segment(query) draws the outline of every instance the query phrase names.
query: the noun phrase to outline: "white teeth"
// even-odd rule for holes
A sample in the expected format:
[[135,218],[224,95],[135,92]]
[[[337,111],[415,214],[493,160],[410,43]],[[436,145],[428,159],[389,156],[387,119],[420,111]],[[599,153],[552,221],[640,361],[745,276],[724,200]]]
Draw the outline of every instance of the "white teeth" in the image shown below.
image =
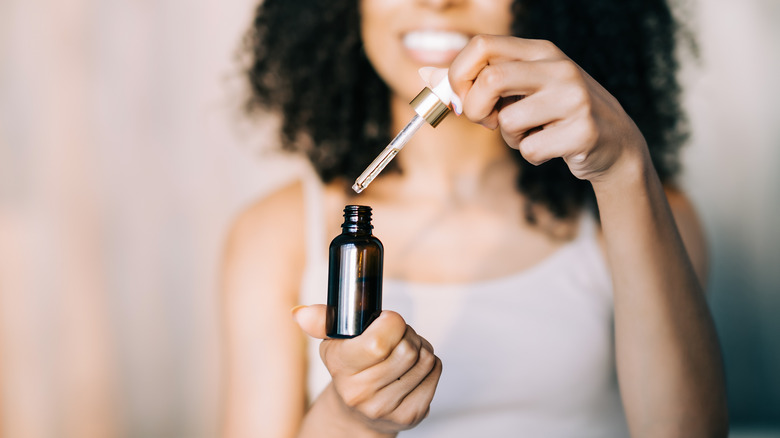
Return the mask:
[[447,31],[412,31],[404,35],[403,40],[403,44],[408,48],[414,50],[442,51],[453,50],[459,50],[463,49],[469,40],[468,36],[462,33]]

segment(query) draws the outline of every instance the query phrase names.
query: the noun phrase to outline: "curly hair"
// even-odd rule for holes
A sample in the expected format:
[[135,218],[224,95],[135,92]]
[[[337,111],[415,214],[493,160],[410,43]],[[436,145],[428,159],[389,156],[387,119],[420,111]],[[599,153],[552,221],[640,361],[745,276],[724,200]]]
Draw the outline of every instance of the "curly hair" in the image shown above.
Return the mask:
[[[296,0],[265,0],[258,7],[250,30],[243,41],[249,57],[247,72],[251,93],[245,104],[248,114],[259,108],[279,112],[282,116],[281,136],[282,150],[304,152],[324,182],[356,177],[391,139],[388,87],[375,72],[362,49],[359,12],[356,0]],[[519,37],[550,40],[617,98],[645,136],[656,171],[666,183],[679,171],[677,152],[688,136],[686,120],[679,102],[680,89],[676,76],[678,64],[674,53],[678,26],[665,0],[609,0],[579,1],[515,0],[511,9],[514,15],[513,34]],[[531,165],[518,154],[512,154],[520,168],[517,187],[534,205],[543,205],[558,217],[569,217],[594,198],[591,184],[573,176],[561,158],[536,166]]]

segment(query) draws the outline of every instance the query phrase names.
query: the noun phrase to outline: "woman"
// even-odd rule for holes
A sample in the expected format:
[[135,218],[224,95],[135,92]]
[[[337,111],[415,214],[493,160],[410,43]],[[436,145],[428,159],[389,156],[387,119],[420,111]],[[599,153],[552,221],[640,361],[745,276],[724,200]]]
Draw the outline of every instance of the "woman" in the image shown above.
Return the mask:
[[[275,110],[283,116],[283,147],[305,153],[325,185],[297,182],[274,193],[242,213],[230,235],[223,269],[227,354],[226,436],[392,436],[405,429],[401,436],[627,436],[726,436],[727,416],[718,344],[702,291],[707,262],[702,234],[690,203],[672,184],[675,150],[683,140],[673,54],[674,21],[662,1],[571,2],[434,0],[386,0],[289,2],[266,0],[258,11],[249,40],[252,53],[250,106]],[[385,311],[361,336],[350,340],[324,340],[324,307],[299,305],[325,302],[327,241],[338,233],[342,208],[349,203],[373,207],[375,234],[385,243]],[[457,96],[456,112],[435,129],[423,126],[387,171],[359,196],[349,190],[354,179],[414,113],[407,104],[424,85],[417,72],[423,66],[449,67],[448,78]]]

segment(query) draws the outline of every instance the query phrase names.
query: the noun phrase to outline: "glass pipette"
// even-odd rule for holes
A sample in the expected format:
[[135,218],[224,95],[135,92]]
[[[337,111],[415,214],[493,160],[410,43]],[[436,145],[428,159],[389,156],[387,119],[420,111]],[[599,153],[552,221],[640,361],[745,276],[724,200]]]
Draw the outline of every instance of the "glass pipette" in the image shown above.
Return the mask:
[[449,83],[447,75],[432,90],[426,86],[410,103],[416,113],[410,121],[369,165],[365,170],[356,180],[352,188],[357,193],[361,193],[379,174],[399,152],[423,124],[425,121],[435,128],[451,111],[449,105],[454,94]]

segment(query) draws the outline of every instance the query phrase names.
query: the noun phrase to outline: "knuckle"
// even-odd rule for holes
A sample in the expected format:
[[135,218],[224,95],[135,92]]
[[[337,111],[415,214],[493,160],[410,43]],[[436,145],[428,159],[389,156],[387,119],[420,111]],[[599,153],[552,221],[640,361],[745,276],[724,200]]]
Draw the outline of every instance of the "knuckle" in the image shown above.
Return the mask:
[[540,52],[549,55],[560,53],[560,49],[552,41],[544,39],[540,39],[533,42],[538,45],[540,49]]
[[572,107],[576,108],[580,111],[584,113],[590,113],[592,104],[590,96],[585,88],[579,86],[572,87],[568,92],[568,99]]
[[426,349],[422,349],[419,353],[419,357],[418,357],[417,362],[427,373],[434,369],[436,365],[437,357],[433,353]]
[[527,139],[519,143],[519,150],[523,157],[530,163],[534,165],[542,164],[542,161],[540,155],[539,148],[536,143],[530,140],[531,139]]
[[519,149],[519,144],[522,140],[524,136],[523,134],[518,134],[510,133],[506,131],[502,130],[502,136],[507,146],[513,149]]
[[427,340],[424,337],[420,336],[421,345],[428,350],[433,353],[435,352],[435,350],[432,344]]
[[385,337],[374,336],[367,340],[365,348],[367,356],[372,360],[377,361],[377,362],[385,359],[389,356],[392,351],[392,348]]
[[415,426],[419,422],[421,418],[420,411],[419,413],[415,407],[410,409],[396,410],[392,416],[392,421],[403,429],[408,429]]
[[355,385],[346,385],[343,387],[339,388],[339,393],[344,403],[349,407],[354,409],[358,407],[364,400],[364,395],[362,390]]
[[480,84],[485,87],[492,90],[496,90],[500,89],[505,79],[505,75],[503,71],[500,67],[494,66],[486,66],[479,75]]
[[373,402],[363,404],[360,408],[360,412],[369,419],[374,420],[378,420],[383,418],[387,416],[388,412],[388,407],[381,403],[375,401],[371,401]]
[[485,53],[489,51],[491,44],[492,38],[488,35],[480,34],[473,37],[471,41],[476,50],[481,53]]
[[409,343],[408,341],[404,340],[396,347],[398,356],[399,354],[400,363],[408,369],[412,366],[419,360],[420,356],[420,351]]
[[438,381],[443,371],[443,363],[439,357],[435,357],[435,361],[433,370],[430,372],[436,381]]
[[579,67],[576,63],[569,59],[563,59],[555,62],[555,69],[557,73],[559,78],[568,81],[576,80],[581,78],[581,72]]
[[498,111],[497,117],[499,125],[506,132],[515,134],[518,129],[518,122],[517,118],[511,112],[506,110]]

